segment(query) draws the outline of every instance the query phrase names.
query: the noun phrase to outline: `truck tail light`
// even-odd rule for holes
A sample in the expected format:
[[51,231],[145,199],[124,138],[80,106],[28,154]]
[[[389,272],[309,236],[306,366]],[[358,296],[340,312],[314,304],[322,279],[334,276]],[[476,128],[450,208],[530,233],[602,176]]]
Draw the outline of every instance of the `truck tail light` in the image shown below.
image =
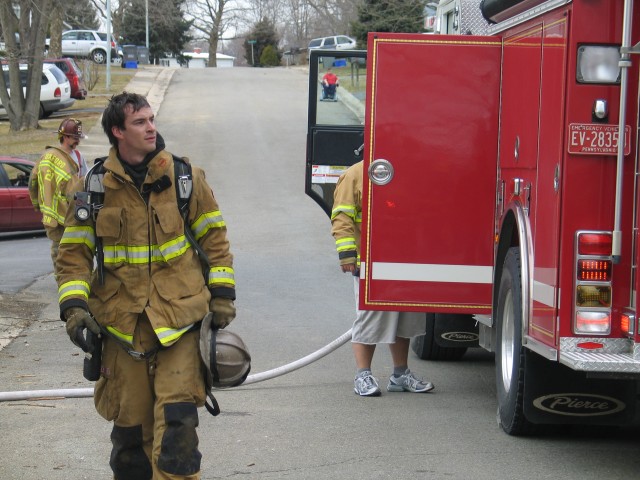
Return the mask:
[[577,293],[576,301],[576,305],[581,308],[588,307],[604,307],[609,308],[611,305],[611,286],[605,286],[577,285],[576,289]]
[[578,262],[577,274],[578,280],[589,281],[611,281],[612,262],[608,260],[592,260],[580,259]]
[[635,323],[636,325],[635,317],[636,316],[632,313],[625,312],[621,314],[621,329],[623,333],[630,337],[633,337],[635,332]]
[[61,96],[61,91],[60,87],[56,87],[56,88],[54,92],[54,97],[56,98],[60,98]]
[[576,333],[585,334],[605,334],[609,332],[611,328],[611,318],[609,313],[603,312],[582,311],[578,310],[576,316]]
[[607,335],[611,333],[612,281],[612,232],[587,232],[583,231],[576,234],[575,260],[575,276],[574,333],[581,335]]
[[578,255],[585,255],[610,256],[612,251],[612,235],[610,232],[596,233],[589,233],[583,232],[578,235]]

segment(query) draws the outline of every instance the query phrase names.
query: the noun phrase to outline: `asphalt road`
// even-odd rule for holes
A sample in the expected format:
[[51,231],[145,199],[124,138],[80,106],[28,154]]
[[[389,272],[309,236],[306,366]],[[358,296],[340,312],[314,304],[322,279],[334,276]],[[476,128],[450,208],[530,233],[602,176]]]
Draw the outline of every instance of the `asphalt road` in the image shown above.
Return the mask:
[[[480,350],[468,353],[459,363],[423,362],[411,354],[411,369],[435,383],[437,389],[431,394],[386,393],[378,398],[359,398],[352,392],[354,365],[348,344],[310,366],[271,380],[217,393],[223,413],[215,419],[201,410],[199,434],[203,461],[202,479],[334,479],[338,478],[467,480],[558,479],[596,480],[637,477],[640,467],[638,429],[570,431],[540,438],[512,438],[496,427],[493,356]],[[303,192],[306,123],[307,79],[302,69],[180,69],[174,74],[156,118],[169,149],[205,169],[226,220],[234,253],[238,291],[238,317],[230,328],[242,336],[252,352],[254,374],[297,360],[334,340],[350,328],[354,309],[350,278],[339,271],[327,217]],[[30,480],[109,479],[110,425],[96,414],[90,398],[0,403],[0,478]],[[90,387],[81,375],[81,357],[66,336],[55,306],[56,289],[50,275],[12,296],[25,303],[2,302],[3,310],[12,309],[23,327],[21,334],[0,352],[0,390]],[[391,362],[387,349],[380,348],[374,359],[374,371],[385,385]],[[9,258],[0,249],[0,273]]]

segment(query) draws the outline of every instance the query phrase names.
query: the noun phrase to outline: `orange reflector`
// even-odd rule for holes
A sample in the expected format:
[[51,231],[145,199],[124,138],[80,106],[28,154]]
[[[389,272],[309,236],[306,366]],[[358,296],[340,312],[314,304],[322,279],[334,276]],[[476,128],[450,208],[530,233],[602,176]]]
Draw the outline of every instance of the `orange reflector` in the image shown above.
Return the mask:
[[577,267],[577,279],[583,281],[611,281],[612,262],[608,260],[587,260],[579,259]]
[[601,343],[593,342],[583,342],[577,344],[577,347],[582,349],[591,350],[603,348],[605,346]]
[[625,314],[621,314],[621,330],[626,333],[631,333],[630,330],[630,326],[631,324],[629,316]]
[[610,256],[612,253],[612,235],[609,233],[581,233],[578,237],[578,255],[589,255]]

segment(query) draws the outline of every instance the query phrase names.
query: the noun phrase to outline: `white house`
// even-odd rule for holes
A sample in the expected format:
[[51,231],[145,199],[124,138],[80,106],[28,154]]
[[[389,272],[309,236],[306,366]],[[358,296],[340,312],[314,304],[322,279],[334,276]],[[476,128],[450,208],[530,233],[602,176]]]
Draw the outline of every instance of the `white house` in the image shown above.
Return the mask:
[[[189,59],[187,68],[206,68],[209,57],[209,53],[203,53],[197,49],[192,52],[183,52],[183,55]],[[234,66],[235,57],[220,53],[216,53],[217,68],[230,68]],[[161,59],[160,64],[164,66],[173,67],[178,67],[179,65],[175,58],[164,58],[166,59]]]

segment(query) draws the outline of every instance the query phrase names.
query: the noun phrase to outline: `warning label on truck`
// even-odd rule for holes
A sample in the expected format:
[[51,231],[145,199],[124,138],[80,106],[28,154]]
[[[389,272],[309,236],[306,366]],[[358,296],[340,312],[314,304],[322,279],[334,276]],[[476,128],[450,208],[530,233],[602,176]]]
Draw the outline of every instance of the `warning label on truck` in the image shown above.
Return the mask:
[[313,165],[312,166],[312,172],[311,183],[313,184],[336,183],[341,175],[345,172],[348,167],[346,166]]
[[[603,124],[584,124],[574,123],[569,125],[568,134],[568,153],[572,154],[593,155],[617,155],[619,134],[617,125]],[[630,135],[631,131],[630,126],[626,126],[624,138],[624,155],[629,155],[630,151]]]

